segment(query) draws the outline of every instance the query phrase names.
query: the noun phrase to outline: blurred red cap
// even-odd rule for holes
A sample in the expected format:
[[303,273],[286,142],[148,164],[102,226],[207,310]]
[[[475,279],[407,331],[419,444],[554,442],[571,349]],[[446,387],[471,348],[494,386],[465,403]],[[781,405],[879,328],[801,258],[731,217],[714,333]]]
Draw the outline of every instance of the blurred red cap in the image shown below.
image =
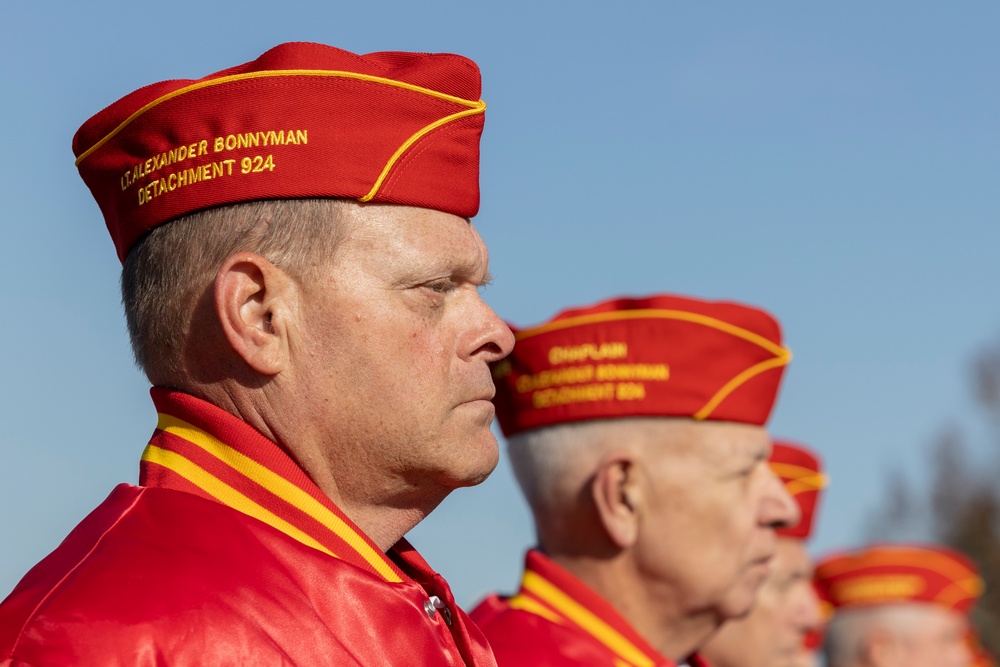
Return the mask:
[[781,479],[790,495],[795,499],[799,506],[801,514],[801,521],[794,527],[781,529],[777,531],[780,536],[805,539],[812,534],[820,493],[827,483],[826,475],[822,471],[821,462],[816,454],[802,445],[786,441],[775,441],[769,461],[772,470]]
[[962,554],[944,547],[921,545],[877,545],[863,550],[827,556],[816,566],[815,579],[822,600],[826,600],[836,610],[845,608],[897,603],[918,602],[932,603],[961,612],[967,612],[982,592],[983,583],[974,564]]

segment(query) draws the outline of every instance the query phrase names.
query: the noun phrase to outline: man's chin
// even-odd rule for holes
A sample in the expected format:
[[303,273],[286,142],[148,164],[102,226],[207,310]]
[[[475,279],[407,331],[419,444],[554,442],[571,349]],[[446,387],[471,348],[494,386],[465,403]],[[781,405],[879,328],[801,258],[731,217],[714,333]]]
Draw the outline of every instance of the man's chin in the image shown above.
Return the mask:
[[722,621],[738,620],[748,616],[753,610],[757,602],[757,596],[760,585],[756,584],[743,583],[738,590],[732,590],[727,598],[720,607],[720,616]]
[[750,615],[755,605],[755,601],[739,606],[733,605],[728,608],[724,608],[722,614],[721,614],[723,622],[735,621],[743,619]]
[[453,461],[453,465],[446,466],[447,486],[458,488],[476,486],[484,482],[496,468],[499,462],[499,446],[495,436],[489,430],[474,439],[466,440],[466,444],[461,452],[461,460]]
[[482,462],[482,464],[478,469],[468,476],[466,483],[462,486],[476,486],[484,482],[495,470],[499,462],[499,447],[495,445],[494,450],[495,454]]

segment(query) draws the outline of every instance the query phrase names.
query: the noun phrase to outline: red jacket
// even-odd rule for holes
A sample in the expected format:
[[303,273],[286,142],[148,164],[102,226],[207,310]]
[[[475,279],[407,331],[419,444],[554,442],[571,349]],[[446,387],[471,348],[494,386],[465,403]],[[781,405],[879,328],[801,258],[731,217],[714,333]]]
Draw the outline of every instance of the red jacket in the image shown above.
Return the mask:
[[283,450],[234,416],[191,396],[154,388],[153,397],[160,414],[158,426],[143,456],[139,486],[121,485],[46,558],[31,570],[0,606],[0,665],[173,665],[400,665],[495,666],[484,637],[457,606],[448,586],[405,541],[382,553],[310,480]]
[[[500,667],[675,667],[675,663],[657,653],[607,601],[568,572],[535,550],[527,553],[525,572],[519,592],[509,599],[491,595],[479,604],[470,614],[488,638]],[[706,663],[696,655],[687,660],[690,667],[707,667]]]

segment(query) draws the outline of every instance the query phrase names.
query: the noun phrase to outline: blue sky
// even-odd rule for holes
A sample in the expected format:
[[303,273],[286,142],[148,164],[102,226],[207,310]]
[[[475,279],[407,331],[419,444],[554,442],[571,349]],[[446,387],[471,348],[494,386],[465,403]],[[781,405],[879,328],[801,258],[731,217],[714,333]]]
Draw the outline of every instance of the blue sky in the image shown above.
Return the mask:
[[[138,457],[156,421],[144,379],[131,365],[118,299],[119,266],[98,209],[74,169],[70,141],[82,121],[136,87],[168,78],[194,78],[250,59],[282,40],[319,41],[358,52],[385,50],[452,51],[474,58],[482,66],[487,113],[482,170],[483,207],[476,223],[490,248],[495,282],[484,295],[500,314],[519,325],[537,324],[563,308],[617,295],[666,291],[764,306],[781,320],[795,356],[771,424],[773,433],[807,442],[823,455],[832,476],[813,549],[821,551],[858,542],[891,469],[920,473],[928,442],[947,425],[971,418],[967,368],[973,352],[1000,334],[997,183],[1000,176],[1000,51],[996,43],[1000,6],[994,2],[755,2],[496,3],[176,2],[146,5],[97,1],[82,3],[16,3],[5,9],[0,27],[2,151],[0,173],[7,323],[0,331],[4,377],[0,399],[0,596],[120,481],[136,481]],[[457,492],[410,537],[467,604],[489,589],[515,587],[522,551],[533,539],[528,518],[505,462],[483,486]]]

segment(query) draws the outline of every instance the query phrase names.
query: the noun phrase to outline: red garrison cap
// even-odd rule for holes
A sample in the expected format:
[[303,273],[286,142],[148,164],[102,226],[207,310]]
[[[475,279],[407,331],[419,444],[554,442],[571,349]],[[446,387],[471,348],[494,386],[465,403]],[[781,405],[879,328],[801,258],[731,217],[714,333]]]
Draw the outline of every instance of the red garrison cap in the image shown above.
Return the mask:
[[385,52],[362,55],[315,43],[288,43],[274,47],[254,61],[193,80],[164,81],[135,90],[86,121],[72,141],[78,169],[102,211],[121,260],[143,233],[169,220],[209,207],[261,199],[331,197],[419,206],[472,218],[479,209],[479,138],[485,121],[479,70],[473,61],[451,54]]
[[815,582],[821,598],[836,610],[883,604],[914,602],[932,603],[961,612],[966,613],[981,593],[983,584],[973,563],[960,553],[938,546],[910,545],[877,545],[866,549],[826,557],[818,564],[815,573]]
[[784,441],[775,441],[769,461],[772,470],[784,483],[788,492],[798,503],[801,513],[801,520],[796,526],[777,530],[780,536],[805,539],[811,536],[821,488],[826,486],[827,480],[822,471],[820,460],[816,454],[800,444]]
[[790,352],[782,346],[779,322],[762,310],[731,302],[713,302],[668,295],[657,295],[641,298],[617,298],[586,307],[565,310],[541,326],[520,330],[512,326],[516,342],[513,353],[494,367],[496,416],[507,437],[530,429],[583,420],[634,416],[683,417],[763,425],[770,414]]

